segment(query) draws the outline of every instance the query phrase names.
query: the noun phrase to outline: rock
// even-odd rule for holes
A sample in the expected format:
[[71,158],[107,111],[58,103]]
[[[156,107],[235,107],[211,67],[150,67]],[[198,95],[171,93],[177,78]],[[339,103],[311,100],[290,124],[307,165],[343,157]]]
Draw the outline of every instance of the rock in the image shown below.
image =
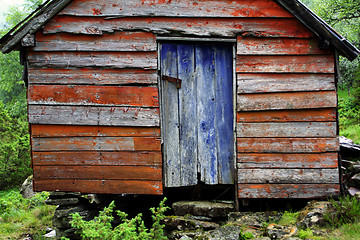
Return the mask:
[[199,230],[195,230],[197,231],[173,231],[171,234],[170,239],[178,239],[178,240],[182,239],[184,240],[197,238],[203,234],[203,231]]
[[54,214],[54,217],[59,218],[61,218],[69,215],[76,212],[80,212],[85,210],[90,207],[89,206],[89,205],[85,203],[82,204],[73,206],[59,206],[56,210]]
[[219,224],[212,222],[201,221],[185,216],[169,216],[164,219],[164,223],[167,229],[170,230],[179,230],[184,231],[201,229],[206,230],[211,230],[219,227]]
[[202,216],[214,218],[225,218],[229,212],[233,211],[234,210],[234,206],[233,202],[221,202],[199,201],[181,201],[179,202],[175,202],[172,206],[173,209],[175,213],[175,215],[182,216],[188,214],[196,216]]
[[35,196],[35,192],[33,190],[33,175],[31,175],[24,181],[20,188],[20,192],[24,199],[25,198],[30,198],[34,196]]
[[295,236],[298,232],[298,231],[297,227],[293,226],[284,226],[272,223],[266,228],[266,232],[268,236],[272,239],[282,239],[291,237]]
[[51,205],[74,205],[78,203],[79,203],[79,199],[77,198],[66,198],[54,199],[48,198],[45,202],[46,204]]
[[298,220],[297,223],[297,227],[305,229],[306,228],[310,228],[314,226],[322,226],[325,224],[324,215],[331,204],[330,202],[322,201],[312,201],[308,203],[308,204],[304,209],[299,212]]
[[346,138],[342,136],[339,138],[340,142],[340,153],[342,158],[348,158],[350,159],[355,158],[359,159],[360,155],[360,145],[354,144],[352,140]]
[[350,168],[354,162],[352,161],[342,159],[341,161],[341,165],[346,168],[349,169],[350,169]]
[[354,187],[358,189],[360,188],[360,174],[355,174],[349,181],[349,186]]
[[47,238],[55,238],[56,236],[56,232],[57,231],[53,230],[52,231],[44,235],[43,236]]
[[250,226],[259,228],[263,227],[263,224],[267,222],[276,222],[280,220],[283,214],[275,211],[271,211],[273,212],[235,212],[229,213],[228,218],[229,218],[229,222],[233,222],[244,226]]
[[240,238],[240,234],[242,231],[242,226],[236,225],[226,225],[217,229],[206,232],[199,237],[198,239],[205,240],[231,240],[238,239]]

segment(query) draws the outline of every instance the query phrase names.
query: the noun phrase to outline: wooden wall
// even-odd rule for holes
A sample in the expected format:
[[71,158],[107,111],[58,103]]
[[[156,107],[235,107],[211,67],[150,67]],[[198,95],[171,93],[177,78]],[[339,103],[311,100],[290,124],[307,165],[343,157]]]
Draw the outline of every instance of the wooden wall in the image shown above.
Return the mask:
[[338,142],[336,136],[336,93],[334,79],[334,61],[332,53],[319,50],[313,34],[290,14],[271,0],[214,0],[208,1],[188,0],[184,1],[126,0],[75,0],[36,33],[36,47],[28,49],[29,85],[29,118],[31,129],[35,191],[49,190],[114,193],[162,194],[162,169],[159,110],[159,96],[157,86],[157,53],[156,36],[177,36],[237,38],[237,134],[239,198],[265,197],[308,197],[329,195],[339,191],[337,161]]
[[29,75],[28,100],[29,104],[29,120],[31,124],[33,165],[35,191],[49,190],[112,193],[162,194],[162,165],[159,120],[159,99],[157,85],[157,48],[154,34],[139,32],[119,32],[97,36],[74,35],[65,33],[45,35],[40,32],[36,35],[37,45],[28,53]]
[[237,136],[237,144],[238,190],[240,198],[303,198],[322,197],[339,193],[338,151],[339,147],[337,136],[336,109],[337,101],[335,85],[334,64],[334,57],[332,51],[323,51],[318,48],[318,40],[311,38],[256,38],[239,36],[237,40]]

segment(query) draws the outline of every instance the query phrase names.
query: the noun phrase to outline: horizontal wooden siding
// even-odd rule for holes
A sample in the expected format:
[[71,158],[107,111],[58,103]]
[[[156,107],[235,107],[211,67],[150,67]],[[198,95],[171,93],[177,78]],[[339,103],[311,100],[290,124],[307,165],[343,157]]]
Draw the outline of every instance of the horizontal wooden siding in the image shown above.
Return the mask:
[[328,196],[339,194],[340,189],[339,182],[338,157],[339,143],[337,137],[336,108],[337,104],[334,70],[334,58],[332,52],[319,49],[317,40],[305,38],[256,38],[239,36],[237,40],[237,150],[237,164],[238,190],[239,198],[312,198]]

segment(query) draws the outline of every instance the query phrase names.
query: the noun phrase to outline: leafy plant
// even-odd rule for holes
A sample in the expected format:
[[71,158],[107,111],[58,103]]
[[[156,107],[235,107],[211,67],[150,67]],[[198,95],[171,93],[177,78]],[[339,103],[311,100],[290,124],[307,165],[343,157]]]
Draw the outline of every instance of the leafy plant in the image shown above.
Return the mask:
[[145,226],[144,222],[142,219],[142,214],[140,213],[132,219],[127,219],[127,214],[119,210],[115,211],[120,218],[122,223],[115,227],[112,227],[113,213],[115,205],[113,200],[108,207],[104,208],[94,220],[88,221],[83,220],[79,213],[72,214],[71,226],[78,229],[78,232],[83,239],[94,240],[106,239],[117,240],[117,239],[146,240],[154,239],[159,240],[163,240],[167,239],[164,235],[163,229],[164,225],[160,222],[165,218],[164,213],[169,208],[165,206],[166,197],[163,199],[157,208],[151,208],[153,224],[151,229],[149,231]]
[[239,240],[243,240],[252,239],[254,238],[254,235],[250,232],[243,232],[241,231],[239,235]]
[[338,202],[332,199],[330,200],[331,204],[331,206],[325,214],[324,219],[328,222],[331,227],[338,227],[345,224],[349,223],[353,223],[360,220],[360,201],[354,197],[346,196],[340,198]]
[[282,216],[278,223],[280,225],[294,225],[296,222],[299,214],[298,212],[286,211],[285,211]]
[[20,120],[12,118],[3,106],[0,100],[0,190],[21,184],[31,173],[32,171],[30,167],[30,147],[28,129],[28,124]]
[[298,237],[302,239],[321,239],[318,237],[314,236],[313,231],[309,228],[305,229],[300,229],[298,233]]

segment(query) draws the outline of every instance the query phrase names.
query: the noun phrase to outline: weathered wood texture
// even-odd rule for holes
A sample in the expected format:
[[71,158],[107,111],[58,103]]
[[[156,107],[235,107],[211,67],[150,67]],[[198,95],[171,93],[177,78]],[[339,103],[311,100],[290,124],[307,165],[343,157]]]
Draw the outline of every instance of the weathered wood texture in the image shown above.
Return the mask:
[[336,121],[336,108],[325,108],[323,109],[302,109],[296,110],[290,109],[292,110],[256,111],[245,111],[237,112],[237,122],[253,122],[251,123],[260,122],[332,122]]
[[237,97],[237,111],[248,111],[271,110],[284,110],[288,109],[292,110],[299,109],[308,109],[331,108],[335,108],[337,105],[337,96],[335,91],[321,91],[317,92],[312,92],[274,93],[252,94],[239,94]]
[[237,50],[237,54],[242,55],[299,55],[330,54],[330,50],[321,50],[318,46],[319,44],[317,39],[307,39],[275,38],[258,38],[246,37],[238,36],[237,40],[238,42]]
[[340,190],[339,183],[338,156],[339,144],[337,138],[336,111],[337,101],[334,71],[334,55],[329,51],[323,51],[318,48],[318,40],[302,38],[258,38],[238,36],[237,41],[237,56],[236,60],[237,84],[237,146],[238,190],[239,198],[309,198],[329,196],[339,194]]
[[233,61],[232,54],[233,50],[231,45],[209,44],[163,43],[161,47],[161,74],[182,79],[180,90],[174,83],[167,81],[162,81],[163,100],[164,138],[165,186],[174,187],[196,185],[199,179],[206,184],[233,184],[233,165],[234,151],[233,134],[233,100],[232,96],[233,88],[232,82],[233,78]]
[[51,125],[31,125],[31,132],[33,137],[81,137],[106,136],[115,137],[119,136],[124,137],[160,137],[160,129],[153,127],[115,127],[93,126],[81,126]]
[[128,0],[109,1],[101,0],[96,1],[76,0],[69,6],[59,13],[62,15],[87,16],[100,16],[105,17],[114,16],[118,17],[133,16],[167,16],[190,17],[198,16],[211,18],[216,17],[276,17],[280,18],[285,17],[293,17],[292,15],[281,7],[268,0],[259,0],[255,1],[251,0],[221,1],[208,1],[200,2],[195,0],[179,1],[143,1],[137,0],[129,2]]
[[157,69],[157,56],[156,52],[84,52],[30,52],[28,56],[29,67],[50,68],[63,68],[76,67],[83,68],[87,67],[116,68],[134,68],[153,69]]
[[328,90],[335,91],[335,86],[334,82],[335,80],[333,74],[291,74],[293,73],[285,74],[274,74],[270,73],[264,74],[244,73],[246,74],[237,74],[238,87],[238,94],[247,93],[255,93],[278,92],[286,92],[309,91],[323,91]]
[[334,73],[334,59],[333,55],[271,55],[267,56],[251,55],[243,56],[245,55],[239,55],[236,60],[237,64],[236,71],[239,73],[306,73]]
[[156,70],[130,69],[98,69],[88,68],[66,69],[62,69],[46,68],[42,69],[36,68],[29,68],[29,84],[50,84],[65,85],[69,84],[84,85],[140,85],[157,84],[157,75]]
[[[162,165],[160,147],[160,129],[152,127],[121,127],[87,126],[45,125],[37,125],[31,124],[32,140],[34,178],[38,185],[35,189],[42,190],[58,188],[63,191],[68,191],[61,184],[52,188],[48,185],[43,186],[42,183],[54,180],[75,181],[86,180],[85,183],[111,180],[111,188],[106,183],[98,189],[94,189],[90,192],[97,192],[101,193],[113,191],[112,193],[128,193],[161,194],[162,187],[155,191],[153,186],[157,186],[161,183],[162,177]],[[137,188],[124,190],[120,187],[128,184],[130,185],[139,180],[144,183],[142,191]],[[114,189],[115,184],[119,184],[119,189]],[[85,188],[80,192],[87,192],[90,190]]]
[[286,172],[285,168],[295,169],[314,168],[336,168],[338,164],[338,157],[337,153],[294,153],[290,154],[284,153],[242,153],[237,156],[237,165],[239,169],[253,168],[256,169],[277,168],[281,168]]
[[238,193],[239,197],[244,198],[320,198],[334,196],[338,196],[340,193],[340,184],[241,184],[238,188]]
[[336,137],[336,122],[286,122],[282,123],[237,123],[237,137],[259,137],[263,138],[270,137]]
[[43,152],[33,152],[33,166],[57,166],[61,165],[66,166],[84,165],[93,166],[161,166],[162,164],[161,152],[157,151],[111,151],[107,152],[95,151],[79,151]]
[[160,139],[153,137],[72,137],[70,138],[64,137],[60,138],[33,138],[32,143],[32,147],[33,151],[90,151],[94,150],[103,151],[160,151]]
[[238,169],[238,180],[239,184],[261,184],[263,183],[274,184],[293,183],[298,184],[307,184],[311,183],[315,184],[322,183],[333,183],[335,184],[339,182],[339,173],[337,168],[332,169]]
[[76,125],[91,125],[114,126],[159,126],[159,109],[157,108],[124,107],[115,107],[111,106],[107,107],[83,106],[63,106],[41,105],[29,105],[29,122],[35,124],[53,124]]
[[34,166],[33,168],[37,173],[37,179],[71,179],[104,180],[141,180],[160,181],[162,177],[161,171],[161,167],[157,166],[71,166]]
[[[336,194],[340,191],[336,178],[338,142],[336,136],[336,95],[333,54],[329,51],[320,50],[314,35],[288,12],[273,1],[268,0],[202,1],[190,0],[180,1],[74,0],[37,33],[35,47],[29,48],[28,60],[29,98],[29,120],[31,124],[35,190],[110,193],[163,194],[159,102],[162,98],[185,99],[173,104],[164,102],[163,110],[181,122],[163,120],[163,127],[169,131],[161,133],[165,140],[171,140],[163,150],[172,159],[181,154],[182,171],[169,160],[164,168],[188,185],[196,184],[191,179],[197,180],[197,165],[190,160],[198,154],[197,131],[207,127],[200,121],[197,128],[182,123],[194,118],[194,113],[205,111],[215,115],[219,113],[224,115],[214,122],[215,131],[200,135],[206,145],[204,155],[205,169],[200,171],[202,175],[214,175],[220,168],[211,168],[215,147],[209,145],[214,140],[212,135],[227,132],[229,126],[220,122],[230,115],[221,104],[212,104],[212,85],[205,82],[194,85],[193,81],[183,84],[181,89],[177,89],[172,82],[164,83],[160,97],[155,86],[158,82],[158,60],[156,35],[203,37],[237,37],[236,60],[236,108],[237,160],[239,183],[239,197],[245,198],[320,197]],[[208,71],[193,71],[190,61],[202,62],[210,71],[213,67],[210,59],[190,51],[183,45],[179,44],[180,56],[177,49],[168,64],[179,62],[162,72],[170,76],[193,80],[200,76],[207,77]],[[220,77],[215,83],[228,88]],[[175,138],[187,139],[182,143],[176,144]],[[226,61],[215,60],[224,64],[219,67],[224,69]],[[194,99],[199,99],[199,106],[194,106]],[[217,146],[228,145],[219,140]],[[310,174],[322,176],[315,180]],[[232,96],[231,91],[222,97]],[[213,119],[204,118],[208,123]],[[229,149],[221,148],[226,153]],[[264,178],[253,178],[260,175]]]
[[158,100],[158,92],[157,87],[121,86],[90,86],[68,85],[31,85],[28,89],[29,93],[28,96],[29,104],[48,105],[74,104],[75,105],[103,105],[126,106],[149,107],[159,107]]
[[339,142],[337,138],[237,138],[237,146],[238,154],[245,153],[308,153],[334,152],[339,151]]
[[63,51],[67,52],[72,51],[133,51],[156,51],[157,49],[155,35],[151,33],[137,32],[116,32],[112,34],[103,34],[102,36],[74,35],[62,33],[63,34],[57,34],[43,35],[40,31],[36,35],[36,46],[31,50],[36,51]]
[[66,33],[98,35],[105,33],[111,33],[117,30],[122,31],[144,31],[159,34],[176,34],[198,36],[210,36],[233,37],[239,34],[244,35],[251,35],[267,37],[287,37],[310,38],[314,35],[297,20],[293,18],[201,18],[197,17],[189,18],[170,16],[172,17],[139,17],[133,18],[129,17],[119,18],[113,18],[107,19],[96,17],[56,16],[45,26],[43,30],[45,34],[56,33]]
[[42,180],[36,178],[36,173],[34,173],[34,191],[64,191],[73,192],[92,193],[115,194],[119,193],[138,194],[146,194],[161,195],[163,191],[162,181],[152,181],[130,180],[90,180],[74,179],[70,180],[64,179],[52,179]]

